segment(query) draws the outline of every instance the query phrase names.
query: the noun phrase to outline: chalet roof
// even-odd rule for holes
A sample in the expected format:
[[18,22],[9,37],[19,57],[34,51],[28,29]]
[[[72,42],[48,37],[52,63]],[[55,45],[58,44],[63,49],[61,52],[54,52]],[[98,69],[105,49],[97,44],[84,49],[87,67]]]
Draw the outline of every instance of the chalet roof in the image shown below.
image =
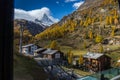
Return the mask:
[[105,54],[99,53],[95,53],[89,52],[82,57],[87,58],[98,59],[100,57],[104,55]]
[[46,50],[43,52],[41,53],[46,54],[53,54],[57,52],[58,50],[46,49],[48,50]]
[[28,47],[33,45],[35,44],[30,44],[26,45],[21,47]]
[[38,52],[44,50],[46,49],[44,48],[40,48],[38,49],[37,49],[33,52]]

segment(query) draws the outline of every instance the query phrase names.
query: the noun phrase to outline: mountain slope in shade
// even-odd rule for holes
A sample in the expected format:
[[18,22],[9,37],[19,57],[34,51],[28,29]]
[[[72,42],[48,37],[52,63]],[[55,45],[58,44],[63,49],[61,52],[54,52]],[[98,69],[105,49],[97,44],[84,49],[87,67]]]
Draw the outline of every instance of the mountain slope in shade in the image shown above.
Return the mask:
[[21,24],[23,24],[24,30],[28,30],[32,35],[35,35],[41,32],[45,29],[44,26],[44,25],[37,24],[31,21],[29,21],[22,19],[18,19],[14,20],[14,27],[17,27]]

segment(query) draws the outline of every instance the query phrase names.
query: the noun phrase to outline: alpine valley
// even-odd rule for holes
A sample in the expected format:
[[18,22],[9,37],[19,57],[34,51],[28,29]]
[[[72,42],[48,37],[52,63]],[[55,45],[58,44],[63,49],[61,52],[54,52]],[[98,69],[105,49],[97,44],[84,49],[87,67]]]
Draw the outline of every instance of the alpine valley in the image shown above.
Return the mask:
[[[57,22],[55,21],[50,17],[47,14],[43,14],[41,18],[33,18],[33,20],[29,20],[26,18],[21,19],[19,16],[14,20],[14,32],[15,36],[14,37],[14,41],[15,45],[19,46],[19,42],[20,34],[19,29],[20,31],[20,25],[23,25],[24,32],[23,33],[23,43],[24,45],[32,43],[43,48],[48,49],[48,53],[50,49],[57,50],[63,53],[64,55],[63,61],[66,60],[66,66],[60,65],[61,67],[67,71],[69,71],[69,69],[74,69],[75,73],[81,76],[86,76],[92,74],[91,70],[95,72],[100,71],[102,71],[103,67],[103,71],[111,68],[113,69],[118,68],[120,67],[120,15],[119,0],[85,0],[83,4],[76,10],[70,14],[66,15],[60,20]],[[104,60],[103,61],[101,57],[97,57],[97,60],[96,57],[97,55],[105,55],[105,57],[103,56]],[[53,53],[47,56],[45,54],[45,58],[52,58],[55,56],[49,56]],[[114,75],[111,73],[108,80],[112,77],[112,79]],[[89,57],[89,53],[93,53],[91,57],[91,54]],[[105,74],[108,76],[107,71]],[[95,57],[96,58],[94,60],[93,57]],[[75,63],[77,65],[74,65],[74,61]],[[102,62],[100,64],[99,60],[100,61]],[[95,80],[94,79],[91,79],[91,80]],[[42,53],[43,52],[39,53],[42,54]],[[99,79],[95,79],[96,80],[98,80]],[[85,57],[88,56],[87,58]]]

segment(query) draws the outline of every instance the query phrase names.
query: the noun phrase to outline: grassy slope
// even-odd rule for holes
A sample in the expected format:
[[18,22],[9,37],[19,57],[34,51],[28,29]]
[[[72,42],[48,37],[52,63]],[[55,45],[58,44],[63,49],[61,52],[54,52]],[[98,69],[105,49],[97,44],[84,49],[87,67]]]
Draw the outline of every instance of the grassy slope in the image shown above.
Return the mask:
[[44,71],[43,68],[38,65],[34,60],[28,57],[23,56],[17,53],[14,53],[14,80],[45,80],[49,77],[48,76]]
[[82,76],[92,75],[91,74],[90,72],[86,72],[79,69],[69,68],[65,68],[67,67],[62,66],[63,69],[67,71],[71,69],[74,69],[74,72],[79,75]]
[[66,46],[62,46],[61,49],[62,52],[66,53],[70,50],[72,50],[73,54],[76,55],[82,55],[86,53],[88,51],[85,49],[82,50],[78,49],[73,49],[72,47]]

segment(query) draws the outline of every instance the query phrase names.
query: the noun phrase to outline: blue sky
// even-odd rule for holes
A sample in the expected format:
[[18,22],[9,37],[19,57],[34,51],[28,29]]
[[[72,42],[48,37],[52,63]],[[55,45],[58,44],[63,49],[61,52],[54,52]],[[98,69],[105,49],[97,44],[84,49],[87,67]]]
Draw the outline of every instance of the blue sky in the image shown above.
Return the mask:
[[79,4],[80,6],[81,4],[80,5],[81,1],[83,2],[84,0],[15,0],[15,9],[21,9],[26,11],[30,11],[43,8],[44,7],[48,8],[50,12],[50,14],[51,16],[60,20],[62,17],[71,13],[78,8]]

